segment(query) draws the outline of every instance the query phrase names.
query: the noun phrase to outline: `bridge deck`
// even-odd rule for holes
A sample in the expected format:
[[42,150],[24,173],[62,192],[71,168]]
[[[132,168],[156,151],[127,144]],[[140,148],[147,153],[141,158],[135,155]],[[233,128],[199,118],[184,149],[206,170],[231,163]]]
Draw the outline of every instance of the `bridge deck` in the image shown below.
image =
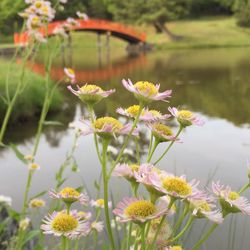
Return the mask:
[[[98,33],[105,33],[110,32],[111,35],[122,39],[130,43],[141,43],[139,42],[145,43],[146,41],[146,35],[145,33],[141,33],[137,31],[131,27],[126,26],[119,23],[112,22],[104,20],[94,20],[96,19],[84,20],[76,19],[77,22],[78,20],[79,25],[75,26],[72,27],[72,30],[92,31]],[[24,33],[15,33],[14,36],[14,43],[17,44],[23,45],[27,44],[29,40],[29,36],[27,32],[22,32]],[[50,23],[48,26],[48,36],[54,36],[53,32],[56,27],[63,25],[66,21],[57,21]],[[46,33],[44,28],[42,28],[38,31],[45,36]]]

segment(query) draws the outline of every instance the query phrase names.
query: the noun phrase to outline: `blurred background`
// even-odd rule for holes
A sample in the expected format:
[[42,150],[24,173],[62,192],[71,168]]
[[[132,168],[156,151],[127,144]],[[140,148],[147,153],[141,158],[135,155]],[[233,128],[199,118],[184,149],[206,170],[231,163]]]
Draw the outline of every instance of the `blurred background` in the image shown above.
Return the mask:
[[[174,94],[169,105],[188,108],[202,117],[206,123],[203,127],[191,127],[186,129],[181,137],[183,143],[175,145],[160,165],[162,169],[179,174],[187,174],[189,178],[200,179],[203,187],[213,179],[231,185],[236,191],[247,182],[247,160],[250,156],[250,0],[128,0],[124,1],[112,0],[70,0],[56,15],[56,20],[64,20],[69,17],[77,18],[76,11],[86,12],[90,19],[106,20],[132,27],[138,32],[146,35],[147,49],[129,49],[129,42],[112,36],[112,34],[82,31],[72,33],[71,40],[65,43],[59,57],[54,60],[51,75],[52,80],[57,80],[61,77],[64,67],[72,67],[75,71],[78,84],[90,83],[100,85],[105,89],[116,88],[116,93],[96,106],[97,116],[109,115],[116,116],[116,107],[127,107],[136,103],[135,98],[122,87],[121,82],[122,78],[129,78],[133,81],[145,80],[161,84],[161,90],[172,89]],[[86,107],[79,102],[66,88],[67,84],[62,83],[56,92],[52,102],[48,120],[60,121],[61,126],[45,126],[42,136],[41,146],[36,159],[41,167],[32,184],[32,194],[50,189],[57,171],[73,141],[73,130],[69,128],[69,124],[87,115]],[[12,142],[23,152],[28,154],[34,142],[36,127],[43,101],[44,48],[42,46],[34,61],[27,65],[28,74],[26,76],[28,84],[17,102],[7,130],[6,143]],[[16,46],[13,36],[15,32],[20,32],[22,21],[18,14],[27,6],[23,0],[0,0],[0,93],[3,95],[8,63]],[[14,209],[21,209],[25,183],[27,174],[22,163],[15,157],[15,153],[10,148],[0,148],[0,185],[1,193],[12,197]],[[203,249],[248,250],[250,245],[247,233],[250,229],[250,221],[239,216],[227,220],[209,240]],[[67,183],[77,186],[84,183],[94,196],[96,192],[93,182],[99,178],[100,170],[91,136],[81,138],[75,156],[79,171],[76,176],[74,171],[69,170]],[[128,184],[124,181],[113,179],[116,189],[113,194],[117,200],[128,192]],[[17,58],[10,80],[11,91],[15,90],[20,68],[20,64]],[[188,247],[199,238],[203,223],[194,231],[186,239]],[[151,106],[166,114],[168,106],[164,103],[155,103]],[[5,102],[0,100],[0,123],[7,108]],[[150,138],[145,131],[145,138],[141,142],[141,151]],[[160,155],[164,148],[160,146],[154,158]],[[250,193],[246,191],[246,196],[250,199]],[[48,42],[53,43],[53,36]]]

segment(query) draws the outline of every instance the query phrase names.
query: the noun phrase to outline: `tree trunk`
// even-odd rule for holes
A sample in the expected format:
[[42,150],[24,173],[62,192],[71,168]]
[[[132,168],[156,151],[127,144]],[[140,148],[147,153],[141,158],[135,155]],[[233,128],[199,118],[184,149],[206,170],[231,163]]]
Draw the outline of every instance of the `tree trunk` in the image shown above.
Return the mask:
[[167,27],[167,26],[159,22],[155,22],[154,25],[156,27],[169,37],[170,39],[174,41],[178,41],[183,39],[183,36],[176,35],[171,32]]

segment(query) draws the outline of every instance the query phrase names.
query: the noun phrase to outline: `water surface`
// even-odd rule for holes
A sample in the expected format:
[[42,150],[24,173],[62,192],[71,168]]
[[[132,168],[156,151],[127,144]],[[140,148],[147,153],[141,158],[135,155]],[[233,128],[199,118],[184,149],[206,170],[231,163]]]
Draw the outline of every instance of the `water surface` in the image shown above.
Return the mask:
[[[206,122],[203,127],[188,127],[181,136],[183,143],[176,144],[170,151],[168,155],[159,165],[162,169],[179,174],[186,173],[189,179],[195,178],[201,180],[201,186],[211,181],[211,176],[215,180],[221,180],[222,183],[229,184],[236,190],[247,182],[246,160],[250,158],[250,49],[222,49],[171,51],[161,51],[135,57],[128,57],[122,49],[108,56],[104,50],[101,56],[93,48],[91,53],[83,48],[72,49],[69,57],[63,57],[56,62],[52,71],[52,78],[61,78],[63,65],[73,66],[76,70],[78,81],[99,84],[105,89],[116,88],[117,92],[109,98],[96,106],[97,117],[108,114],[115,115],[116,108],[120,106],[126,107],[137,102],[132,95],[121,86],[121,78],[129,78],[133,81],[146,80],[161,84],[161,89],[173,89],[173,94],[170,105],[185,107],[195,112],[203,118]],[[72,95],[65,90],[65,113],[56,118],[63,121],[66,126],[60,127],[45,127],[36,161],[42,166],[34,178],[31,191],[32,195],[53,187],[55,174],[72,144],[74,131],[68,128],[69,123],[87,115],[85,107],[78,102]],[[14,208],[19,209],[22,205],[23,194],[27,175],[26,167],[17,159],[12,150],[0,150],[0,180],[1,194],[12,196]],[[81,137],[75,155],[80,171],[76,176],[69,171],[69,179],[67,184],[77,186],[84,183],[94,196],[96,192],[93,183],[100,176],[100,168],[95,153],[92,137]],[[232,223],[228,217],[226,223],[221,226],[203,249],[244,250],[249,249],[249,241],[245,233],[250,231],[250,219],[246,220],[240,215],[236,221]],[[31,122],[12,127],[8,132],[8,141],[14,141],[23,153],[29,154],[34,141],[35,125]],[[128,184],[122,180],[113,179],[112,182],[116,187],[113,191],[114,196],[117,201],[124,195],[128,194]],[[200,237],[200,226],[198,230],[194,230],[187,238],[187,246]],[[159,109],[162,113],[167,112],[168,104],[161,102],[151,104],[151,107]],[[33,70],[42,73],[41,59],[37,61]],[[154,156],[155,160],[165,148],[166,145],[161,145]],[[146,133],[140,147],[149,141]],[[246,196],[250,197],[250,192],[246,192]],[[234,225],[229,228],[230,222]]]

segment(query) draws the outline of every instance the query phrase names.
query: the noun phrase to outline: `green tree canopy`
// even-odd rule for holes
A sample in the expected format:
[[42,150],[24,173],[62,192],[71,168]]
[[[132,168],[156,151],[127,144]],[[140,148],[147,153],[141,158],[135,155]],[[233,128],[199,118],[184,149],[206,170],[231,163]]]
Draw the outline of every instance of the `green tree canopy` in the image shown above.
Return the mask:
[[139,1],[129,0],[125,1],[113,0],[113,4],[110,6],[110,10],[116,20],[121,20],[127,22],[136,22],[140,23],[145,22],[152,24],[158,31],[166,33],[171,39],[176,39],[179,37],[174,35],[170,32],[165,24],[169,21],[179,19],[183,17],[188,14],[189,6],[190,1],[186,0],[137,0]]

